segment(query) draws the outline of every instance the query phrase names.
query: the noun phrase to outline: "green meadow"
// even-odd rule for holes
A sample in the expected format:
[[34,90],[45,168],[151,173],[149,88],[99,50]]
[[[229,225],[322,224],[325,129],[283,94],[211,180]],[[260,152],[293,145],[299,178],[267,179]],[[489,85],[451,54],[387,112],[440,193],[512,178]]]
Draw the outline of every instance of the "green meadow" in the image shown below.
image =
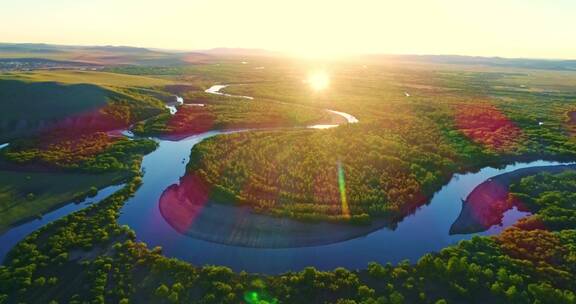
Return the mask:
[[110,184],[122,181],[127,175],[119,173],[93,174],[38,172],[10,171],[0,170],[0,233],[16,224],[28,220],[32,220],[57,207],[62,204],[81,199],[89,194],[95,189],[100,189]]
[[67,84],[91,84],[100,86],[123,87],[153,87],[166,85],[173,82],[167,80],[142,76],[117,74],[97,71],[60,70],[42,71],[10,73],[11,72],[0,74],[0,80],[17,80],[27,82],[55,82]]

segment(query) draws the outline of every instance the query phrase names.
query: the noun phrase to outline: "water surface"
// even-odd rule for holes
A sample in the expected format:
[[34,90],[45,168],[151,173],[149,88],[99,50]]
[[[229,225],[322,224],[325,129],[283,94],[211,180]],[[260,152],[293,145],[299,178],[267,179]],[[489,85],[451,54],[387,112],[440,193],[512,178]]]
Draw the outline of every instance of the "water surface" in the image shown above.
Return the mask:
[[144,171],[143,184],[134,197],[125,204],[119,222],[128,225],[135,230],[138,239],[145,242],[150,246],[161,246],[165,255],[182,259],[197,265],[215,264],[228,266],[235,270],[265,273],[279,273],[291,270],[300,270],[308,265],[325,270],[341,266],[354,269],[363,268],[371,261],[396,263],[405,259],[415,261],[426,253],[440,250],[461,240],[470,238],[474,235],[491,235],[499,232],[526,214],[513,209],[505,213],[502,226],[496,225],[484,232],[464,235],[449,235],[450,227],[461,211],[462,201],[477,185],[494,176],[526,167],[560,165],[556,162],[539,161],[509,165],[502,169],[485,168],[476,173],[456,174],[449,183],[434,195],[428,205],[423,206],[400,222],[395,230],[384,228],[353,239],[327,245],[291,248],[255,248],[210,242],[179,233],[167,223],[160,212],[158,202],[165,189],[179,183],[180,177],[184,176],[191,148],[204,139],[222,133],[215,131],[191,137],[180,141],[159,141],[159,148],[144,158],[143,165]]
[[214,85],[204,91],[207,93],[224,96],[231,97],[241,98],[251,100],[255,99],[253,98],[255,97],[248,96],[234,95],[221,92],[221,90],[229,86],[230,85]]

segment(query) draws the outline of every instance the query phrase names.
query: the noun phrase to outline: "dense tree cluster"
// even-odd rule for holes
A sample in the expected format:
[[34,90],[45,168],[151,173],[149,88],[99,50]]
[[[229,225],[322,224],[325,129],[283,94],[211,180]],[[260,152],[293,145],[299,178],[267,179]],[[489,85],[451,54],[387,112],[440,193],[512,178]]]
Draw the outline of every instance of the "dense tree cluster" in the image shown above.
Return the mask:
[[510,191],[509,199],[516,205],[529,210],[537,214],[525,220],[522,224],[525,227],[561,229],[576,229],[576,171],[569,170],[558,174],[544,173],[524,178],[518,183],[512,185]]
[[[363,223],[373,216],[383,216],[389,219],[400,219],[420,205],[455,173],[477,169],[488,165],[499,166],[513,161],[543,159],[574,159],[576,145],[566,133],[565,113],[570,107],[568,103],[571,97],[561,94],[537,95],[504,88],[494,88],[512,75],[497,73],[468,72],[465,78],[453,72],[437,73],[411,71],[410,75],[394,70],[392,76],[355,74],[350,73],[334,80],[334,88],[322,94],[311,94],[303,90],[301,82],[290,79],[285,81],[227,87],[233,94],[250,95],[263,99],[276,99],[286,103],[332,107],[352,114],[360,119],[360,124],[319,131],[287,130],[268,132],[252,132],[214,137],[195,146],[189,168],[214,186],[216,194],[254,207],[257,211],[309,220],[325,219],[338,220],[355,219]],[[342,195],[344,189],[352,217],[346,215]],[[340,188],[338,165],[343,168],[344,188]],[[531,111],[532,105],[545,109],[546,114]],[[406,96],[402,90],[406,88],[413,94]]]
[[77,137],[55,138],[39,138],[28,140],[22,140],[14,144],[2,155],[8,160],[20,163],[24,163],[32,161],[39,161],[58,166],[65,166],[80,162],[103,151],[113,144],[116,139],[109,136],[103,132],[98,132],[90,134],[84,134]]
[[576,230],[547,231],[510,228],[498,237],[477,237],[446,248],[440,252],[425,255],[414,264],[403,262],[397,265],[370,263],[365,270],[355,271],[339,268],[329,271],[319,271],[311,267],[298,272],[290,272],[274,276],[235,273],[226,267],[213,266],[195,267],[185,262],[164,257],[160,247],[150,249],[143,243],[136,242],[134,232],[116,222],[121,205],[138,187],[140,180],[137,176],[121,190],[99,203],[55,222],[35,232],[13,249],[0,271],[0,299],[5,303],[35,302],[66,303],[135,303],[146,302],[169,303],[314,303],[554,303],[574,303],[576,286]]
[[139,154],[146,154],[156,149],[157,143],[152,140],[146,139],[131,140],[124,138],[112,138],[105,133],[94,133],[73,138],[68,138],[44,145],[37,140],[22,140],[1,151],[0,155],[6,160],[23,165],[40,165],[54,168],[84,172],[96,173],[116,171],[129,171],[137,159]]
[[[394,218],[411,211],[444,182],[447,176],[442,172],[449,172],[455,169],[454,156],[448,145],[434,129],[423,126],[404,126],[394,131],[373,131],[375,126],[349,125],[321,132],[308,130],[286,132],[282,131],[232,134],[207,140],[194,148],[189,168],[211,183],[218,185],[221,191],[229,193],[239,201],[247,203],[260,211],[304,219],[319,219],[323,218],[342,219],[348,216],[343,212],[341,183],[345,183],[346,198],[352,217],[359,219],[368,215],[384,215]],[[406,133],[413,134],[408,138],[401,138]]]

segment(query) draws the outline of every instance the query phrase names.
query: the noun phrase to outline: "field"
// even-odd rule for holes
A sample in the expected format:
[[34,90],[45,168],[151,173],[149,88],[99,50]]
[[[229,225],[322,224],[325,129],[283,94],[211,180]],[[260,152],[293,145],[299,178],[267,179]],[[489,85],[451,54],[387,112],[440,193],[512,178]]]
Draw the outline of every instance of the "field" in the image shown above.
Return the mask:
[[116,74],[104,72],[86,71],[66,70],[44,71],[9,73],[0,74],[0,80],[16,80],[26,82],[55,82],[67,84],[90,84],[107,87],[109,86],[116,87],[157,87],[166,85],[172,83],[171,81],[156,78],[152,78],[141,76]]
[[93,175],[87,174],[40,172],[0,171],[0,224],[0,232],[5,231],[8,227],[26,220],[31,220],[55,208],[60,204],[79,199],[94,191],[94,189],[99,189],[128,177],[129,176],[117,173],[112,173]]
[[[28,125],[36,125],[43,121],[55,119],[61,119],[72,114],[91,110],[104,105],[106,102],[106,91],[96,86],[83,84],[83,85],[66,86],[55,83],[40,83],[28,84],[18,81],[8,81],[0,81],[0,101],[2,99],[0,115],[2,123],[0,133],[0,140],[4,140],[9,137],[24,134],[32,128]],[[38,111],[29,111],[29,109],[31,103]],[[46,96],[52,96],[52,98],[46,98]]]
[[[161,87],[172,82],[165,80],[134,76],[111,74],[100,72],[72,71],[51,71],[47,72],[5,73],[0,74],[0,141],[6,141],[12,138],[30,136],[36,133],[53,132],[52,128],[65,126],[69,129],[73,126],[101,130],[109,130],[102,124],[109,124],[113,128],[126,127],[136,120],[140,120],[163,111],[162,103],[159,99],[165,99],[168,94],[150,89],[141,89],[147,87]],[[31,105],[35,110],[29,111]]]
[[39,44],[10,44],[0,43],[0,58],[13,61],[17,59],[28,61],[32,58],[33,59],[54,60],[59,62],[55,65],[56,67],[67,66],[96,68],[108,65],[142,65],[169,66],[190,63],[206,62],[210,60],[210,57],[204,54],[192,53],[184,53],[186,54],[148,50],[144,48],[130,47],[98,46],[70,46]]

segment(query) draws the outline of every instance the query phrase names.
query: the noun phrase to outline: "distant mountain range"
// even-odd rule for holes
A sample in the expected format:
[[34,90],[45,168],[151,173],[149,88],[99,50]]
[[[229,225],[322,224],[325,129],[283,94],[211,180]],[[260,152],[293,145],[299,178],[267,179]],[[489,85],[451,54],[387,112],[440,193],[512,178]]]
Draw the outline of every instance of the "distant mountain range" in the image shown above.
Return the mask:
[[247,48],[226,48],[223,47],[219,48],[215,48],[204,50],[197,50],[196,52],[214,55],[225,56],[281,56],[282,54],[278,52],[271,51],[263,49]]
[[211,56],[207,54],[195,52],[177,52],[173,51],[124,46],[76,46],[41,44],[18,44],[0,43],[0,59],[44,59],[63,62],[97,65],[139,65],[162,66],[170,66],[188,63],[203,63],[211,60]]
[[535,59],[510,58],[494,57],[460,56],[461,55],[398,55],[396,56],[389,56],[408,61],[416,61],[447,64],[474,65],[481,65],[499,67],[510,67],[534,69],[565,70],[572,71],[576,71],[576,60]]
[[[190,63],[204,63],[213,62],[219,58],[224,57],[282,56],[282,53],[260,49],[238,48],[220,48],[192,51],[179,51],[123,46],[76,46],[30,43],[0,43],[0,59],[44,59],[98,65],[136,65],[169,66]],[[445,64],[474,65],[498,67],[512,67],[519,68],[576,71],[576,60],[528,59],[493,57],[482,57],[451,55],[367,55],[359,57],[375,60],[383,59],[416,62]]]

